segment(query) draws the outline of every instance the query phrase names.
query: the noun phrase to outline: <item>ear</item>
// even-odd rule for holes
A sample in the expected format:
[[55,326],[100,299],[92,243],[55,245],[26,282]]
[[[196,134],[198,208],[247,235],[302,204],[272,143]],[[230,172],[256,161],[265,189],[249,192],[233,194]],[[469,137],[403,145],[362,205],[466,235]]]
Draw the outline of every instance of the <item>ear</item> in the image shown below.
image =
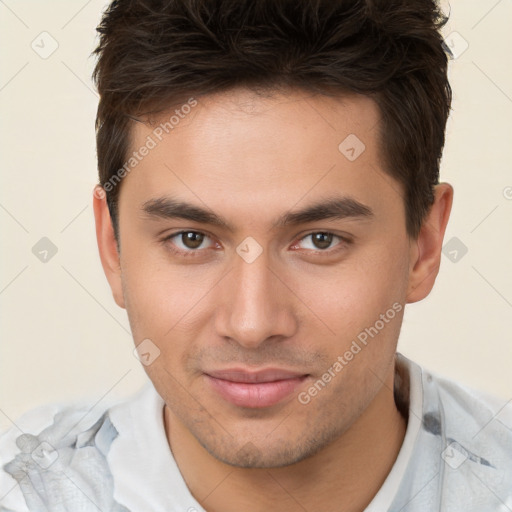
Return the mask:
[[423,299],[429,294],[432,289],[439,270],[444,235],[451,209],[453,198],[453,187],[447,183],[441,183],[435,187],[435,201],[424,221],[416,240],[411,240],[409,281],[407,303],[413,303]]
[[104,272],[111,288],[115,302],[121,307],[125,308],[124,298],[122,288],[120,257],[118,250],[113,228],[110,214],[106,200],[106,193],[100,185],[96,185],[93,192],[93,202],[96,230],[96,234],[100,257]]

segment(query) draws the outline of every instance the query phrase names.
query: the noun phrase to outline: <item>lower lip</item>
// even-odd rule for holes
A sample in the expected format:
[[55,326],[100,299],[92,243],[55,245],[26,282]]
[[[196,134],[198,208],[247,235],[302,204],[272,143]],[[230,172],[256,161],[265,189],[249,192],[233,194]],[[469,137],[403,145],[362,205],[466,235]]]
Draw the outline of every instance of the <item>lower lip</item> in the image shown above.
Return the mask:
[[214,390],[222,396],[227,401],[237,406],[252,408],[260,408],[269,407],[277,404],[291,395],[306,378],[305,376],[263,383],[246,383],[229,381],[213,377],[206,375],[207,378]]

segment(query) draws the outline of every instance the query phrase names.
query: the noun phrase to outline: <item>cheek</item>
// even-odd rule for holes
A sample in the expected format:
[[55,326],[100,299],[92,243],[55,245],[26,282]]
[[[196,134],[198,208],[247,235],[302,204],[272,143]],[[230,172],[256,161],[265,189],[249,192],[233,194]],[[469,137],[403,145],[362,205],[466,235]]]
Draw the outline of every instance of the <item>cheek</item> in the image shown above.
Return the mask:
[[[321,414],[325,422],[339,423],[342,416],[345,420],[354,419],[367,406],[388,377],[393,361],[403,316],[407,277],[407,259],[400,250],[383,250],[382,246],[364,258],[359,258],[358,264],[348,265],[332,275],[332,279],[304,279],[301,293],[307,294],[314,310],[329,328],[328,336],[316,336],[311,347],[326,354],[328,362],[322,375],[316,375],[318,379],[327,378],[329,382],[325,387],[315,384],[305,392],[307,399],[311,398],[311,404],[306,407],[310,412],[314,410]],[[320,290],[318,283],[324,284]]]
[[324,346],[331,344],[328,340],[335,340],[331,350],[338,352],[342,350],[366,328],[373,326],[379,321],[377,327],[382,327],[381,315],[385,316],[385,327],[380,338],[394,339],[398,336],[401,317],[398,313],[403,310],[407,287],[407,258],[403,248],[391,248],[376,244],[373,250],[369,250],[350,261],[336,267],[317,269],[314,273],[302,272],[294,277],[297,295],[305,298],[304,302],[308,306],[307,313],[311,318],[310,326],[315,325],[327,336]]
[[199,315],[206,291],[198,288],[198,283],[188,280],[186,272],[158,262],[143,261],[142,258],[125,258],[123,270],[123,287],[127,312],[135,345],[139,345],[144,340],[150,340],[150,355],[158,354],[154,361],[142,367],[160,392],[165,393],[171,386],[173,390],[172,397],[180,396],[182,386],[186,381],[183,372],[189,351],[195,349],[204,317],[199,321]]
[[171,337],[177,331],[186,329],[187,324],[208,288],[208,280],[204,273],[198,272],[194,273],[193,266],[181,267],[171,265],[160,257],[152,257],[150,252],[143,254],[139,251],[130,252],[128,247],[122,260],[123,276],[123,289],[125,297],[127,311],[135,338],[151,338],[163,340]]

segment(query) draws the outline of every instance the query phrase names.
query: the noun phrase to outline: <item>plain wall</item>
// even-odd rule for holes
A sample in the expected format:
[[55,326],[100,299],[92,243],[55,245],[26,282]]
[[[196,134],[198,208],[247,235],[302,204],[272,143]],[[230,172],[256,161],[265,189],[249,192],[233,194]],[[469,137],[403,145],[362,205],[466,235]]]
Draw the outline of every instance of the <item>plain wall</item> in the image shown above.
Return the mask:
[[[125,311],[115,305],[101,267],[96,244],[92,207],[92,189],[97,180],[95,155],[94,122],[98,98],[89,78],[95,61],[89,56],[96,43],[95,29],[106,1],[12,1],[0,3],[1,64],[0,87],[0,161],[1,165],[0,212],[2,259],[0,278],[1,343],[0,348],[0,427],[6,427],[25,410],[44,403],[88,397],[99,403],[129,395],[147,379],[138,360],[133,356],[133,344]],[[449,120],[441,177],[455,187],[454,204],[445,242],[455,238],[444,257],[434,290],[426,300],[407,307],[398,350],[431,370],[506,399],[512,398],[512,164],[512,68],[510,64],[512,3],[505,0],[468,0],[452,4],[450,21],[443,31],[447,41],[461,55],[450,62],[450,78],[454,94],[453,111]],[[44,236],[51,240],[58,252],[44,264],[31,251]],[[59,45],[48,58],[41,58],[32,45],[41,53],[50,51],[52,42],[45,30]],[[462,255],[462,243],[468,251]]]

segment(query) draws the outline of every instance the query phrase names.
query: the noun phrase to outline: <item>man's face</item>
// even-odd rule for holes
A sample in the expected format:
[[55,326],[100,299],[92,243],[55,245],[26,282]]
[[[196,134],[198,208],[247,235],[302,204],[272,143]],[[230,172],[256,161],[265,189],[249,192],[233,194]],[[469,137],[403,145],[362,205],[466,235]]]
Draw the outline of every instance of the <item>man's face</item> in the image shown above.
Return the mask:
[[[407,294],[411,244],[407,235],[402,187],[383,170],[378,141],[379,113],[375,103],[367,97],[326,98],[298,92],[263,99],[243,90],[203,98],[169,133],[157,139],[152,127],[137,122],[133,129],[131,152],[147,144],[148,136],[158,143],[123,180],[119,203],[120,255],[123,298],[136,344],[149,339],[148,359],[161,352],[145,369],[167,405],[170,424],[189,433],[216,458],[235,465],[268,467],[287,465],[311,455],[342,434],[392,386],[394,355]],[[224,220],[226,225],[169,216],[174,210],[165,200],[190,204]],[[316,216],[288,219],[296,222],[278,222],[284,215],[334,200],[342,201],[337,217],[317,209]],[[343,357],[350,350],[354,357]]]

